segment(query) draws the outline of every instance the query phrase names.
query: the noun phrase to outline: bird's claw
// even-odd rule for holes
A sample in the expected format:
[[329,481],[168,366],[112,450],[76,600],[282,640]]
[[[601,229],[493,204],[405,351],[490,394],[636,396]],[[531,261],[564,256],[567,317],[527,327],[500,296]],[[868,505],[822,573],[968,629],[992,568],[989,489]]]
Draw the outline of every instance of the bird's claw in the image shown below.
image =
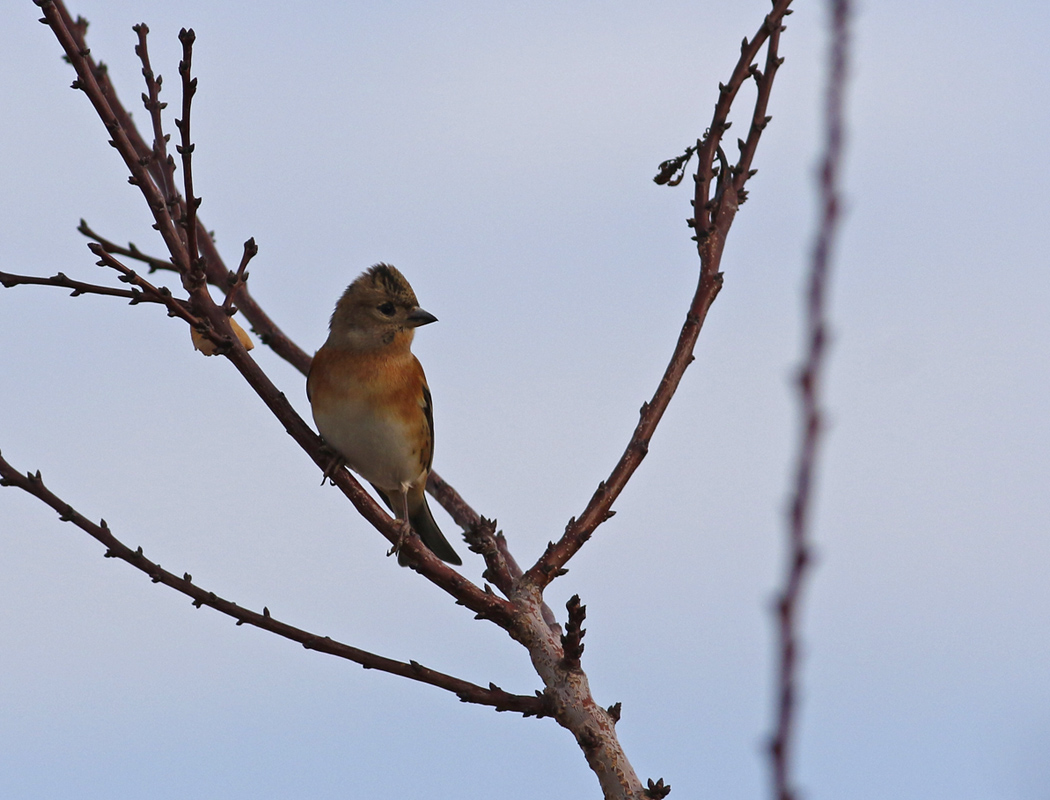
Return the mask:
[[333,451],[326,446],[325,448],[326,454],[330,456],[329,460],[323,472],[321,484],[323,486],[326,481],[330,481],[334,486],[334,476],[345,467],[346,463],[344,457]]
[[399,553],[405,541],[412,531],[409,521],[405,520],[396,520],[400,523],[397,541],[387,553],[388,557]]

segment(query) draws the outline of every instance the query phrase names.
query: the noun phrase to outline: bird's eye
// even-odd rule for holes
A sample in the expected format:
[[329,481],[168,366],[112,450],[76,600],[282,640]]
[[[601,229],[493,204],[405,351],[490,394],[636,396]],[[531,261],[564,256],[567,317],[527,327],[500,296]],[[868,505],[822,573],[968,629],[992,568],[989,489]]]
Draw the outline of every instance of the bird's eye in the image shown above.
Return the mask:
[[391,317],[395,314],[395,307],[393,303],[388,301],[381,304],[377,307],[380,312],[386,316]]

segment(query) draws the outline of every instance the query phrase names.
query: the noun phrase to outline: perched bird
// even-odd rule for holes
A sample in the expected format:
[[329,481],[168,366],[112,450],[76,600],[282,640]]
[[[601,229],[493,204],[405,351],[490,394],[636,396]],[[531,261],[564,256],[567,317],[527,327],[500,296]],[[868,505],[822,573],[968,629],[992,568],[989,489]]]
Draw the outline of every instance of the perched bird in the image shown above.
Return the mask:
[[433,456],[433,417],[430,393],[422,367],[410,350],[415,328],[437,321],[436,317],[419,307],[416,296],[404,276],[392,266],[380,262],[359,276],[342,295],[331,317],[329,337],[313,358],[306,389],[319,434],[352,470],[370,482],[403,525],[400,539],[391,552],[399,551],[410,524],[426,546],[440,559],[459,566],[462,562],[433,520],[424,491]]

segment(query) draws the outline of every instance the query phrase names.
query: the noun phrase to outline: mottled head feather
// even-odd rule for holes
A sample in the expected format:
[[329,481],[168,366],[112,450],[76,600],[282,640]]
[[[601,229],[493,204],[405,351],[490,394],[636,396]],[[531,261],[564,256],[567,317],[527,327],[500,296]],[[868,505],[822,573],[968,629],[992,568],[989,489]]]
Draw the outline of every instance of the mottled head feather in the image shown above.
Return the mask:
[[331,317],[328,343],[333,346],[365,350],[396,343],[406,347],[410,345],[415,327],[435,321],[433,316],[419,308],[415,293],[403,275],[391,265],[380,263],[371,267],[355,279],[342,295]]

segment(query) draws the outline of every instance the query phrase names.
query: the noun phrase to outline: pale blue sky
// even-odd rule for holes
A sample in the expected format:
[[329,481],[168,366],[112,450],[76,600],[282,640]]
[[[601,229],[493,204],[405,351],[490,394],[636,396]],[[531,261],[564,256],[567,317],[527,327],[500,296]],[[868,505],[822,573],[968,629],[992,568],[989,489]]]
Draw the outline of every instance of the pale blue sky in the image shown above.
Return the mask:
[[[419,332],[416,348],[434,390],[437,468],[484,514],[498,518],[521,562],[533,560],[608,472],[665,365],[696,279],[686,190],[655,187],[654,168],[704,131],[717,90],[769,3],[386,3],[173,3],[83,0],[69,7],[91,19],[89,40],[129,107],[141,91],[131,24],[149,23],[153,61],[175,106],[179,27],[196,28],[195,178],[205,220],[232,265],[249,235],[261,245],[249,279],[255,295],[300,346],[316,349],[339,291],[371,262],[396,263],[440,322]],[[1050,796],[1050,535],[1050,323],[1047,5],[883,1],[858,8],[846,192],[848,212],[834,277],[829,430],[815,522],[820,555],[806,598],[800,777],[807,798],[1044,799]],[[146,580],[27,495],[0,491],[0,796],[15,798],[224,798],[447,797],[570,800],[599,794],[572,737],[555,725],[464,705],[442,691],[362,670],[232,622]],[[617,511],[549,592],[552,606],[578,592],[588,607],[586,666],[597,701],[624,703],[619,732],[638,774],[671,782],[675,798],[759,798],[767,792],[762,743],[771,723],[771,598],[778,579],[795,410],[789,379],[799,354],[800,289],[811,232],[823,45],[823,4],[799,2],[784,37],[769,126],[723,262],[725,286],[709,317],[692,367]],[[225,597],[355,645],[524,693],[539,688],[522,648],[383,555],[386,543],[337,496],[225,362],[193,353],[185,327],[153,308],[25,286],[0,292],[0,449],[91,518],[104,517],[122,540]],[[107,280],[74,229],[81,216],[108,237],[160,252],[143,203],[125,173],[33,3],[7,3],[0,54],[0,270]],[[260,347],[254,352],[304,415],[308,413],[301,376]]]

